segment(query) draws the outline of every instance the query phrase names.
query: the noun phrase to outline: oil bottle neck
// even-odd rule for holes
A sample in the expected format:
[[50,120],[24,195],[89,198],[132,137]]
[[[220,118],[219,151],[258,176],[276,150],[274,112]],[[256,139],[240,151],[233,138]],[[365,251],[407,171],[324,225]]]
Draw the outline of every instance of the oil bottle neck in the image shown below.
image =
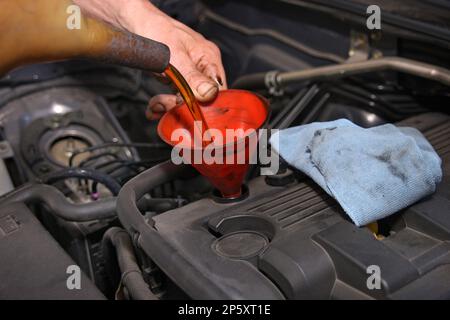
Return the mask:
[[117,30],[103,23],[79,14],[79,24],[71,24],[70,19],[77,19],[75,10],[71,12],[70,8],[76,8],[70,0],[17,0],[13,1],[4,1],[0,13],[0,75],[5,73],[20,65],[39,62],[69,59],[74,58],[89,59],[113,63],[160,73],[164,71],[169,62],[170,54],[168,47],[162,44],[130,33]]

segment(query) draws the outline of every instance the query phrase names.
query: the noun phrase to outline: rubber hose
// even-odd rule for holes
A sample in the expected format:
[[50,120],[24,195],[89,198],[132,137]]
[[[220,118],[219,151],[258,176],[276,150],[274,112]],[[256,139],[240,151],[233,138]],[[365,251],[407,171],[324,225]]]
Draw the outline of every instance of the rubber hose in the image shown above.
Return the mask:
[[108,256],[109,248],[112,246],[115,250],[121,275],[121,280],[133,300],[158,300],[157,296],[152,293],[144,279],[141,271],[138,265],[130,237],[126,231],[118,227],[114,227],[109,229],[104,235],[102,241],[102,249],[105,255]]
[[82,222],[112,218],[116,216],[116,198],[112,198],[102,199],[94,202],[82,204],[76,204],[69,202],[63,194],[54,187],[43,184],[34,184],[30,183],[22,186],[1,197],[0,198],[1,205],[18,202],[24,203],[29,205],[34,204],[39,204],[44,203],[53,214],[58,217],[68,221]]
[[158,186],[174,179],[187,170],[189,167],[185,165],[176,165],[169,161],[161,163],[141,173],[126,183],[122,188],[119,194],[117,204],[117,210],[119,218],[123,226],[129,231],[138,230],[144,225],[151,225],[153,220],[146,221],[140,212],[138,202],[144,195]]
[[117,196],[121,188],[120,184],[116,180],[110,176],[101,172],[89,169],[83,168],[70,168],[51,173],[41,179],[43,183],[50,184],[63,180],[71,178],[88,179],[93,181],[99,183],[103,184],[115,196]]

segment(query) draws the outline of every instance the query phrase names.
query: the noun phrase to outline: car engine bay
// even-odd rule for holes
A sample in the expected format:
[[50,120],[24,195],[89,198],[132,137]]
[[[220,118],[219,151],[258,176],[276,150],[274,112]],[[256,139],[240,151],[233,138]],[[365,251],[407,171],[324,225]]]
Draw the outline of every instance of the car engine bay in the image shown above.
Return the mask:
[[[279,1],[174,1],[157,1],[162,10],[196,30],[220,47],[230,87],[255,91],[269,100],[271,111],[268,128],[282,129],[309,123],[345,118],[364,128],[390,123],[416,128],[423,133],[442,160],[443,179],[434,194],[405,209],[365,227],[355,226],[336,201],[308,177],[282,161],[277,175],[260,176],[260,165],[253,165],[246,176],[243,195],[235,200],[224,200],[209,182],[190,166],[170,163],[171,148],[157,136],[157,122],[144,118],[148,100],[156,94],[172,92],[172,88],[145,72],[129,68],[76,60],[31,65],[14,70],[0,81],[0,299],[116,299],[120,300],[169,299],[450,299],[450,60],[449,5],[439,10],[428,10],[425,2],[414,7],[424,20],[407,25],[403,12],[393,4],[381,30],[368,30],[365,25],[365,1]],[[67,266],[78,265],[83,273],[81,290],[66,290]],[[368,268],[374,265],[381,268],[381,290],[367,288]]]

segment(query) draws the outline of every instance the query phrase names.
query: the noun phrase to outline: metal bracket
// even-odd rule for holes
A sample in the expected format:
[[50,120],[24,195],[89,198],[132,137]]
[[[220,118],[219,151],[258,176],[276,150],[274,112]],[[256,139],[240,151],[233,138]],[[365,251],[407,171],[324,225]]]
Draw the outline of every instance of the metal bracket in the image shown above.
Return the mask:
[[283,89],[280,86],[278,81],[278,77],[279,71],[271,71],[266,73],[264,81],[265,83],[266,88],[269,90],[269,94],[273,96],[282,96],[284,93]]
[[350,46],[348,54],[349,58],[347,59],[346,63],[351,62],[365,61],[369,59],[370,55],[370,50],[369,39],[367,34],[351,30],[350,39]]
[[5,159],[10,158],[14,156],[14,153],[8,141],[0,141],[0,159]]

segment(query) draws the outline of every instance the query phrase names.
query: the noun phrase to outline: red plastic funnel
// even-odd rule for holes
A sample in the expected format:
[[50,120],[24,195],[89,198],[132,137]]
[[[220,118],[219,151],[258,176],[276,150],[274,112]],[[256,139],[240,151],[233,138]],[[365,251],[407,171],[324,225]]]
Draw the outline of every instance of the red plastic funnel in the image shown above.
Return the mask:
[[165,142],[175,147],[175,153],[182,155],[184,162],[190,163],[218,189],[224,198],[234,198],[240,196],[242,183],[257,145],[258,131],[265,122],[268,115],[268,101],[256,94],[242,90],[226,90],[220,92],[215,100],[206,104],[199,104],[211,134],[203,132],[203,138],[208,140],[212,136],[214,143],[207,146],[201,144],[198,127],[194,126],[193,119],[188,107],[184,104],[169,111],[161,119],[158,126],[158,134]]

